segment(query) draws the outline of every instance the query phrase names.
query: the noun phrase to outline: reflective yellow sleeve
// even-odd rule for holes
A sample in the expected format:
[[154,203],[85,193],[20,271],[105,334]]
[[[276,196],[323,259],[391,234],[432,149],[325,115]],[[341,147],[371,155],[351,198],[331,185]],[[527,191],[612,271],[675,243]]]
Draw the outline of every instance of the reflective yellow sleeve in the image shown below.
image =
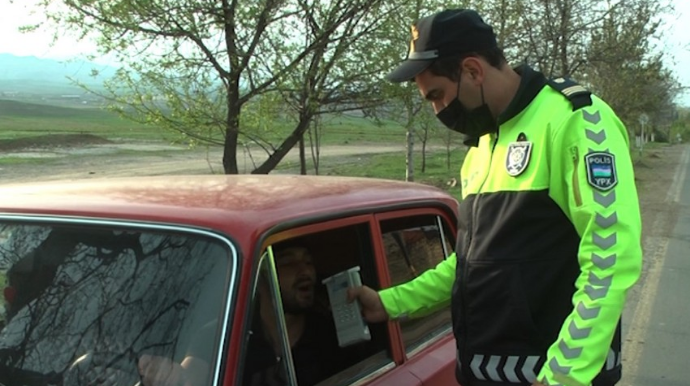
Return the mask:
[[385,310],[392,319],[400,319],[422,317],[449,305],[451,296],[452,287],[455,279],[456,259],[455,252],[434,268],[426,271],[418,277],[406,283],[379,291]]
[[572,297],[573,311],[565,320],[557,340],[549,348],[545,364],[538,377],[543,384],[572,386],[589,385],[605,365],[613,337],[622,313],[627,291],[639,279],[642,263],[641,232],[641,217],[626,129],[609,107],[598,98],[593,105],[574,112],[554,134],[551,150],[551,195],[570,219],[581,238],[578,254],[578,260],[581,272],[576,281],[576,291]]

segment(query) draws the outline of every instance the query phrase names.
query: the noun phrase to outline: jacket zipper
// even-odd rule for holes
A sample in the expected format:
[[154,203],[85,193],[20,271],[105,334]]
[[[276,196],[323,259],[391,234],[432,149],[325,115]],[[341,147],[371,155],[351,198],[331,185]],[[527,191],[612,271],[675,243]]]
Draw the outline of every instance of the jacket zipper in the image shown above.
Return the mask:
[[489,163],[487,171],[478,189],[472,204],[472,212],[470,218],[470,223],[468,228],[469,238],[463,265],[462,277],[463,279],[460,286],[460,295],[462,300],[461,323],[462,334],[460,356],[461,354],[461,364],[464,366],[468,365],[466,361],[466,343],[468,336],[466,317],[467,313],[466,290],[467,275],[469,263],[469,259],[473,245],[473,237],[474,227],[477,221],[477,208],[480,194],[492,170],[494,152],[499,139],[498,131],[491,148]]
[[579,179],[578,175],[579,169],[579,152],[577,147],[572,147],[571,151],[574,167],[573,173],[572,175],[573,193],[576,206],[578,207],[582,206],[582,199],[579,184]]

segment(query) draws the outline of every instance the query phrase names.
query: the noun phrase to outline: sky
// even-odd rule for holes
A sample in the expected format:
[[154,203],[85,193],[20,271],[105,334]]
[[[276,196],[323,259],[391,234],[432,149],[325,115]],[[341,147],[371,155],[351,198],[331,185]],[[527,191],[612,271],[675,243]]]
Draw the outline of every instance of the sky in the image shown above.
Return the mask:
[[[40,0],[0,0],[0,53],[8,53],[20,56],[35,56],[41,58],[59,59],[64,60],[96,52],[96,45],[88,41],[78,41],[76,35],[65,31],[54,42],[52,31],[42,29],[29,33],[20,33],[18,27],[41,23],[44,19],[43,15],[30,12],[32,6]],[[673,70],[680,83],[688,87],[677,102],[682,105],[690,107],[690,0],[669,0],[675,8],[674,14],[666,17],[664,31],[658,48],[670,53],[675,58],[667,63],[668,67]],[[94,61],[105,65],[114,65],[111,58],[101,57]]]

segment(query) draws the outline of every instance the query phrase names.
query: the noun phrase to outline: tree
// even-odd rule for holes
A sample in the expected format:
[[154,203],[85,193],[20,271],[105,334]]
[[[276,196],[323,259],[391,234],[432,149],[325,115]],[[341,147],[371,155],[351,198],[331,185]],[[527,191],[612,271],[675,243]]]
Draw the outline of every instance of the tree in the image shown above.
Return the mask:
[[[529,64],[535,67],[549,77],[568,76],[578,79],[586,74],[586,69],[590,62],[588,57],[593,41],[592,36],[602,34],[609,20],[613,20],[625,29],[624,20],[629,20],[630,12],[643,6],[658,11],[657,17],[669,9],[654,0],[538,0],[534,1],[520,0],[485,0],[473,1],[472,5],[482,12],[497,34],[499,46],[505,49],[507,58],[512,62]],[[649,40],[654,35],[647,33],[640,38]],[[645,32],[649,32],[655,28],[650,28]]]
[[[61,0],[66,8],[55,10],[52,0],[42,0],[41,5],[51,20],[62,28],[77,30],[84,36],[94,36],[102,54],[112,54],[124,65],[114,78],[107,82],[106,97],[111,101],[113,108],[125,116],[136,121],[155,124],[178,132],[191,141],[224,145],[223,164],[225,173],[238,173],[237,148],[241,145],[240,135],[251,137],[252,133],[243,133],[241,122],[243,109],[249,102],[270,91],[277,82],[285,78],[305,60],[326,51],[341,38],[339,31],[350,28],[353,20],[361,20],[380,0],[335,0],[322,3],[303,0],[264,0],[248,1],[224,0]],[[295,41],[290,33],[307,14],[315,12],[316,5],[329,14],[313,32],[307,45]],[[277,147],[275,159],[279,160],[300,135],[301,125],[283,144]],[[268,172],[272,163],[261,165],[259,172]]]
[[449,130],[441,125],[431,109],[426,106],[425,105],[417,115],[415,120],[416,122],[417,130],[415,130],[417,137],[421,143],[421,154],[422,158],[421,167],[421,173],[425,173],[426,171],[427,147],[430,139],[437,137],[437,135],[441,129],[444,133]]
[[543,0],[533,1],[517,0],[516,9],[525,26],[526,45],[523,49],[527,62],[532,63],[549,77],[554,76],[572,76],[578,74],[585,63],[583,59],[587,43],[586,38],[590,30],[596,27],[605,12],[602,8],[600,0]]
[[512,62],[532,65],[549,77],[569,76],[588,86],[610,104],[627,125],[632,137],[640,114],[645,111],[659,127],[668,128],[674,100],[678,87],[672,75],[664,66],[667,53],[654,54],[653,40],[658,37],[661,16],[671,11],[669,6],[655,0],[549,0],[525,1],[488,0],[475,2],[477,7],[482,10],[498,35],[499,46],[505,47],[507,58]]
[[[415,132],[421,116],[427,117],[431,110],[419,95],[419,91],[414,83],[391,84],[385,81],[380,87],[379,93],[388,102],[374,113],[378,118],[396,122],[406,130],[406,181],[414,181],[414,140],[417,135]],[[410,26],[422,17],[428,16],[446,7],[445,3],[441,1],[428,1],[416,0],[414,1],[397,4],[392,16],[388,19],[378,38],[381,49],[377,52],[377,60],[388,60],[385,73],[390,72],[403,58],[401,54],[407,46],[402,43],[410,40]],[[463,3],[456,6],[462,7]],[[421,134],[425,134],[424,129]],[[423,145],[427,144],[423,140]]]
[[[274,88],[282,97],[294,127],[291,133],[269,156],[265,163],[257,168],[253,173],[267,173],[275,167],[297,142],[301,142],[312,121],[320,115],[331,115],[349,111],[365,109],[384,101],[375,91],[381,72],[386,66],[384,61],[372,61],[370,56],[376,52],[374,45],[376,35],[383,26],[389,12],[387,3],[380,0],[358,0],[338,1],[338,5],[318,0],[298,0],[300,7],[299,17],[291,21],[293,28],[289,31],[282,31],[280,36],[272,37],[276,41],[286,39],[298,42],[304,47],[313,47],[301,62],[287,75],[276,82]],[[284,66],[284,54],[270,56],[262,63],[264,71]],[[305,173],[303,144],[301,147],[302,168]]]
[[[652,39],[657,36],[661,22],[658,16],[666,12],[665,8],[654,2],[640,0],[624,8],[617,8],[609,13],[605,19],[602,28],[592,33],[587,55],[589,64],[585,78],[590,87],[608,102],[626,124],[630,137],[634,138],[639,127],[638,118],[643,112],[651,118],[652,124],[670,127],[669,112],[675,110],[673,102],[679,89],[677,83],[672,75],[664,66],[665,53],[652,54]],[[634,147],[635,141],[630,142]]]
[[475,9],[483,16],[484,20],[492,26],[496,35],[498,46],[503,49],[508,61],[518,63],[526,60],[525,36],[526,30],[524,21],[523,21],[519,2],[514,0],[473,0],[469,2],[469,6]]

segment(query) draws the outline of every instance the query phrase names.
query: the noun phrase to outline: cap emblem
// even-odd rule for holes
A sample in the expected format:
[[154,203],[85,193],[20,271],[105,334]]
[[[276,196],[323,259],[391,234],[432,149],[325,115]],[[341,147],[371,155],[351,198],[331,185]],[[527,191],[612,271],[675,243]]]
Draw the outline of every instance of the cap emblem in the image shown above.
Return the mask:
[[416,51],[415,50],[416,41],[419,39],[419,32],[416,26],[417,25],[413,25],[412,24],[411,29],[412,38],[410,42],[410,49],[409,53],[411,54]]

